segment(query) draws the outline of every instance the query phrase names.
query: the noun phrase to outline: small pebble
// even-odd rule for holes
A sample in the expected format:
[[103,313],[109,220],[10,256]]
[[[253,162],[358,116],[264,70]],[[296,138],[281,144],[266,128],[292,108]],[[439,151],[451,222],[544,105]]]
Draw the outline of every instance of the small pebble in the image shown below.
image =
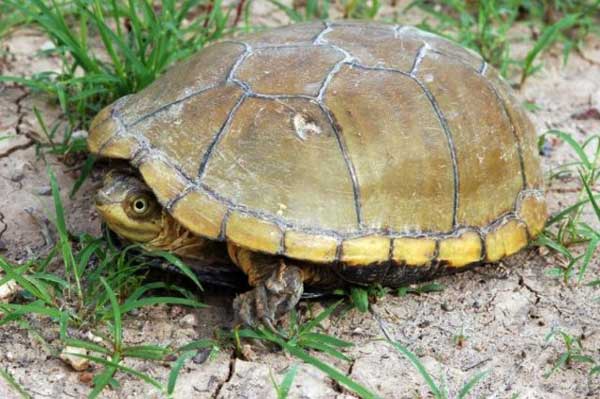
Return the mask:
[[79,375],[79,381],[85,384],[91,385],[94,376],[92,372],[84,371]]
[[257,356],[253,349],[251,345],[247,344],[243,344],[241,350],[241,354],[244,360],[250,361],[254,361],[257,360]]
[[52,192],[50,186],[41,186],[43,187],[39,187],[36,191],[36,194],[42,196],[50,196]]
[[40,50],[43,51],[48,51],[52,50],[56,48],[55,44],[51,41],[46,41],[40,46]]
[[196,315],[193,313],[191,313],[186,315],[180,319],[180,325],[184,327],[195,327],[198,325],[198,321]]
[[83,357],[74,354],[83,355],[87,355],[88,353],[87,349],[77,347],[67,346],[61,351],[59,356],[61,360],[62,360],[70,366],[77,371],[82,371],[87,369],[89,365],[89,360]]
[[20,288],[18,284],[14,280],[10,280],[0,286],[0,302],[7,303],[11,302],[13,300]]
[[72,133],[71,137],[72,141],[74,139],[87,139],[89,134],[88,135],[88,131],[84,130],[77,130]]
[[11,352],[6,352],[5,355],[5,359],[10,362],[13,362],[14,360],[14,354]]
[[364,334],[364,330],[362,328],[358,327],[351,332],[351,335],[355,336],[357,335],[359,336]]
[[209,357],[211,352],[211,348],[206,348],[198,351],[198,352],[192,359],[192,361],[196,364],[203,364]]
[[170,355],[166,355],[164,359],[165,362],[173,362],[177,360],[177,356],[174,354],[168,354]]
[[100,337],[94,334],[90,331],[88,331],[86,335],[86,338],[91,341],[95,343],[102,343],[103,341],[104,340]]
[[15,170],[9,177],[10,180],[15,183],[22,181],[25,176],[25,174],[21,171]]

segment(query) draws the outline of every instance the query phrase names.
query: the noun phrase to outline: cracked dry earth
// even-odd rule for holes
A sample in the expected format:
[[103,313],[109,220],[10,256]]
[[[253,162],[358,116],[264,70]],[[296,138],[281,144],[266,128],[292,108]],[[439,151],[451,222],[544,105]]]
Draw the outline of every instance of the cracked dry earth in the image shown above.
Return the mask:
[[[559,340],[545,342],[545,336],[555,327],[581,338],[585,352],[600,360],[600,316],[597,290],[584,284],[567,286],[545,273],[561,262],[548,252],[531,249],[508,260],[502,265],[486,265],[471,271],[439,279],[446,288],[443,292],[402,297],[384,296],[373,305],[373,310],[388,333],[418,355],[436,380],[443,380],[453,398],[469,377],[486,370],[490,373],[473,391],[472,397],[567,398],[600,397],[600,378],[588,376],[589,366],[576,364],[549,377],[543,377],[565,349]],[[52,231],[48,231],[42,217],[51,213],[47,167],[54,171],[64,192],[68,193],[79,171],[53,157],[38,158],[33,143],[40,135],[33,112],[35,106],[49,122],[56,119],[59,113],[46,99],[28,94],[22,87],[0,85],[0,136],[11,136],[0,143],[0,254],[16,263],[46,252]],[[521,99],[535,103],[540,109],[531,115],[540,133],[550,128],[566,130],[579,140],[600,133],[600,119],[594,111],[600,109],[600,40],[587,42],[582,55],[572,54],[567,65],[563,67],[559,50],[544,57],[545,68],[530,79],[518,94]],[[423,380],[409,362],[383,341],[380,326],[373,316],[353,310],[324,324],[326,332],[355,344],[345,352],[354,360],[350,363],[332,362],[348,375],[386,398],[408,398],[429,397]],[[255,355],[248,361],[233,358],[231,353],[221,352],[212,360],[189,360],[182,369],[175,394],[175,398],[276,398],[269,373],[278,380],[296,360],[280,353],[253,347]],[[82,374],[71,370],[36,339],[32,333],[14,326],[5,326],[0,329],[0,367],[7,370],[36,398],[81,398],[91,390]],[[216,327],[229,325],[232,317],[230,309],[233,294],[210,293],[204,299],[211,307],[195,312],[177,307],[156,307],[128,315],[125,320],[125,342],[129,344],[151,343],[181,345],[198,338],[211,337]],[[57,68],[55,60],[37,57],[34,53],[46,45],[46,40],[35,31],[19,30],[3,41],[0,74],[25,74]],[[351,398],[355,397],[311,366],[302,365],[293,383],[290,398]],[[91,206],[91,198],[101,176],[93,174],[73,200],[64,197],[71,231],[99,234],[99,221]],[[104,391],[102,398],[161,398],[152,387],[126,375],[118,374],[120,389]],[[555,212],[576,200],[577,178],[568,176],[548,186],[550,210]],[[546,172],[574,158],[565,144],[551,140],[548,154],[543,160]],[[165,382],[170,369],[170,365],[126,360],[127,365]],[[58,328],[31,316],[30,321],[50,344],[58,346]],[[595,278],[600,263],[596,255],[586,277],[587,282]],[[0,379],[0,398],[12,398],[16,395]],[[329,303],[312,301],[313,312]],[[590,210],[583,217],[594,223]],[[95,373],[101,367],[92,366]]]

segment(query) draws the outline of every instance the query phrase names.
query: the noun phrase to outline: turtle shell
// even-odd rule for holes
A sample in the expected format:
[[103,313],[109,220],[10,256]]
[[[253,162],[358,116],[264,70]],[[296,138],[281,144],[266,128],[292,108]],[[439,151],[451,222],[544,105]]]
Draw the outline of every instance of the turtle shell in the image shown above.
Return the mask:
[[216,240],[227,240],[256,251],[320,263],[340,262],[355,266],[394,262],[412,266],[431,265],[433,261],[456,268],[480,261],[496,261],[521,249],[544,228],[546,209],[534,127],[504,81],[480,56],[440,37],[411,27],[359,22],[298,24],[213,44],[174,68],[141,92],[123,98],[100,112],[93,122],[88,142],[90,152],[106,157],[126,159],[136,166],[163,206],[191,232]]

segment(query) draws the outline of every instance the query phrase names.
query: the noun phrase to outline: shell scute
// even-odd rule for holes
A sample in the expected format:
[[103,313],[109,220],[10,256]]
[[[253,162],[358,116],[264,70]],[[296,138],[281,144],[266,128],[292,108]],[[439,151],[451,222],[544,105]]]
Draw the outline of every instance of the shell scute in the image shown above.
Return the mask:
[[334,115],[347,147],[348,157],[352,160],[357,176],[364,225],[371,228],[399,231],[428,231],[443,232],[452,230],[453,206],[453,183],[451,158],[446,137],[427,97],[414,80],[407,76],[390,71],[370,70],[344,65],[333,78],[325,94],[324,102]]
[[332,262],[336,261],[338,242],[336,238],[322,235],[310,234],[290,230],[285,232],[285,239],[284,246],[286,255],[298,259],[318,259],[323,262]]
[[473,231],[465,231],[457,237],[453,237],[442,239],[439,244],[439,253],[437,259],[442,262],[447,264],[448,267],[457,268],[478,262],[482,260],[483,247],[481,237],[479,234]]
[[423,237],[406,237],[402,238],[396,238],[393,242],[393,251],[392,258],[396,263],[414,266],[424,266],[430,264],[435,258],[437,245],[437,241],[434,239]]
[[506,256],[512,255],[527,245],[528,239],[526,227],[523,223],[513,219],[502,225],[496,229],[488,233],[485,240],[486,254],[486,261],[495,262]]
[[[438,105],[441,117],[446,125],[452,141],[457,167],[457,224],[465,226],[484,226],[494,221],[498,216],[512,211],[519,193],[523,188],[523,176],[520,163],[519,144],[513,133],[510,120],[503,111],[502,106],[486,79],[463,64],[442,55],[427,52],[419,65],[417,77],[430,92]],[[444,64],[444,73],[439,72],[440,64]]]
[[359,63],[364,66],[394,68],[406,72],[410,72],[416,55],[423,42],[409,37],[396,37],[396,31],[393,26],[385,25],[379,29],[375,29],[361,25],[333,25],[331,30],[322,36],[321,42],[337,46],[348,52]]
[[488,68],[485,72],[485,76],[489,79],[490,83],[495,89],[510,119],[520,143],[522,150],[523,162],[523,166],[526,178],[527,188],[534,189],[539,189],[543,188],[544,182],[540,167],[540,160],[537,147],[536,130],[533,124],[523,108],[519,104],[519,102],[512,93],[512,90],[506,81],[492,68]]
[[223,233],[222,228],[223,221],[227,212],[227,207],[220,202],[212,198],[205,193],[196,191],[191,191],[173,204],[171,211],[173,216],[183,224],[187,228],[194,233],[212,239],[220,239]]
[[434,52],[436,52],[457,60],[475,70],[479,71],[484,63],[484,61],[481,56],[473,51],[463,47],[454,42],[434,34],[412,27],[405,26],[398,29],[398,37],[419,41],[426,47]]
[[160,149],[161,153],[176,165],[191,179],[196,179],[203,158],[202,154],[206,153],[214,140],[227,121],[235,105],[244,94],[243,90],[238,86],[231,83],[208,90],[181,103],[169,106],[154,114],[152,118],[146,118],[132,126],[129,135],[141,134],[152,148]]
[[227,198],[232,202],[277,218],[287,224],[339,231],[349,231],[357,229],[352,185],[331,125],[320,107],[315,103],[305,99],[274,100],[257,98],[248,98],[237,111],[231,125],[214,151],[208,162],[202,181],[209,188]]
[[326,76],[336,63],[344,59],[343,53],[331,47],[309,45],[311,46],[266,48],[254,50],[244,61],[236,71],[235,77],[245,82],[256,93],[271,95],[296,95],[317,96],[324,82]]
[[244,214],[233,210],[226,221],[225,237],[240,246],[272,254],[277,254],[281,253],[282,247],[283,232],[276,224],[253,216]]
[[184,100],[190,96],[225,82],[233,65],[245,51],[245,47],[242,43],[228,42],[223,42],[208,47],[184,62],[176,65],[170,69],[160,78],[138,93],[130,96],[120,107],[120,112],[123,123],[129,125],[159,109],[172,103]]

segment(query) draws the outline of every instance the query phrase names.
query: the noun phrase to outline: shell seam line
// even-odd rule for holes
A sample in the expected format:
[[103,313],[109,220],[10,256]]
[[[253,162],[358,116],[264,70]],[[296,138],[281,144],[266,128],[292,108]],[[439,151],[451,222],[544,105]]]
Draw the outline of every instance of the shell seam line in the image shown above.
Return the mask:
[[203,178],[207,165],[210,160],[215,149],[225,135],[233,119],[233,117],[244,101],[247,97],[247,93],[243,93],[240,97],[228,115],[222,126],[214,137],[209,146],[204,154],[200,164],[198,172],[197,179],[199,181]]
[[[522,179],[522,188],[524,191],[527,187],[527,177],[525,171],[525,164],[524,160],[522,144],[521,140],[516,131],[514,121],[509,112],[506,104],[499,94],[495,86],[490,82],[486,82],[489,86],[495,97],[501,106],[503,112],[507,118],[511,126],[511,132],[516,142]],[[516,207],[516,200],[515,205]]]
[[340,131],[337,123],[334,119],[333,113],[320,101],[317,101],[321,109],[326,115],[330,124],[332,127],[340,150],[347,167],[353,190],[354,203],[359,230],[363,228],[363,224],[362,203],[358,179],[354,165],[351,159],[343,137]]
[[332,31],[332,28],[329,22],[328,21],[323,23],[324,27],[317,35],[312,42],[313,45],[321,44],[319,43],[322,41],[324,34],[325,36],[328,32]]
[[425,42],[419,49],[415,57],[411,68],[409,73],[412,77],[416,77],[416,73],[418,72],[418,68],[426,55],[426,54],[429,49],[429,45]]
[[[344,55],[343,59],[335,63],[323,81],[316,98],[316,101],[320,108],[325,114],[329,123],[333,130],[341,153],[348,171],[352,186],[355,210],[357,219],[358,228],[362,229],[364,225],[360,188],[354,164],[351,159],[342,133],[333,113],[324,103],[323,99],[326,91],[334,75],[339,72],[343,65],[352,61],[353,57],[345,50],[337,46],[328,44],[329,45]],[[326,29],[332,30],[331,26],[328,24]],[[320,37],[320,42],[324,41]]]
[[386,71],[394,73],[398,73],[410,78],[420,87],[432,106],[446,137],[449,149],[453,171],[453,184],[454,188],[452,224],[454,229],[458,226],[457,219],[457,214],[459,203],[459,189],[460,185],[459,178],[456,150],[452,134],[446,119],[433,95],[425,85],[415,76],[400,70],[382,67],[370,67],[359,64],[352,63],[353,66],[359,68],[367,70]]
[[126,128],[130,128],[155,115],[173,106],[186,101],[194,97],[202,94],[210,90],[224,86],[225,82],[221,82],[213,85],[206,86],[183,97],[173,101],[158,108],[140,117],[131,123],[127,125],[124,121],[123,124]]
[[480,75],[485,75],[485,74],[487,71],[488,67],[488,63],[484,60],[483,60],[480,68],[478,72],[479,72]]

